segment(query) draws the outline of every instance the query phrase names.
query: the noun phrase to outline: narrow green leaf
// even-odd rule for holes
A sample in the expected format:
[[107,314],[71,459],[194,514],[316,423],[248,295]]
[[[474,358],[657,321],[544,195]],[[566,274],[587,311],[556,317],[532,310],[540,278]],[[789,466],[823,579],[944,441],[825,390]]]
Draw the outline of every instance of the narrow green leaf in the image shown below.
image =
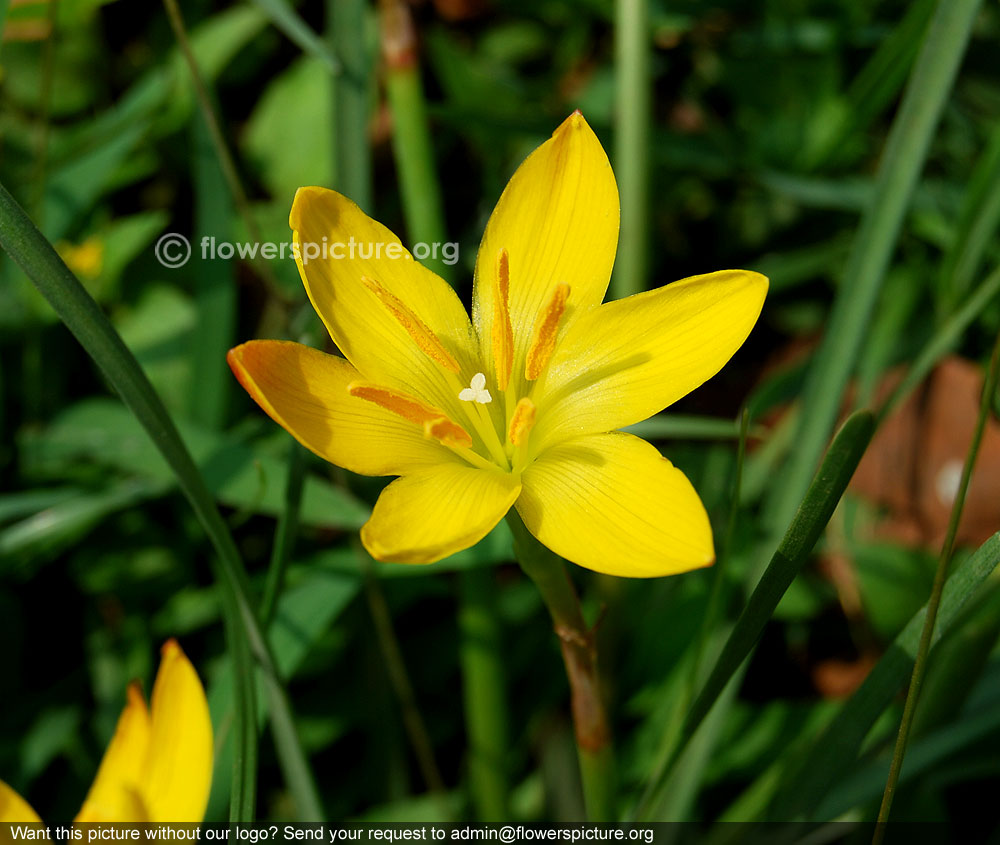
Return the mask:
[[340,65],[334,53],[319,35],[313,31],[286,0],[251,0],[284,35],[304,52],[321,61],[333,73],[340,72]]
[[1000,222],[1000,125],[994,129],[986,149],[980,157],[969,179],[952,244],[942,261],[940,291],[945,311],[949,312],[963,300],[980,267],[987,247],[991,243]]
[[[194,282],[197,322],[191,341],[189,357],[190,375],[186,413],[189,418],[211,429],[218,430],[224,426],[234,381],[226,363],[226,352],[234,343],[237,301],[234,261],[198,256],[188,267]],[[191,131],[193,135],[192,162],[195,191],[195,248],[208,236],[222,242],[233,241],[232,220],[234,209],[224,174],[217,157],[203,113],[195,112]]]
[[[658,414],[646,420],[626,427],[622,430],[647,439],[701,440],[699,439],[738,440],[741,434],[740,424],[738,420],[688,415],[666,414]],[[748,431],[749,438],[761,438],[767,433],[761,427],[755,426]]]
[[[859,688],[831,721],[812,745],[786,771],[781,789],[768,814],[771,820],[808,819],[857,757],[863,741],[878,718],[889,705],[910,676],[926,613],[926,605],[913,616]],[[932,646],[948,631],[962,609],[1000,562],[1000,533],[997,533],[957,567],[945,585],[932,641]]]
[[[129,412],[110,399],[86,399],[63,412],[47,429],[22,435],[21,444],[27,464],[36,474],[59,473],[67,462],[82,459],[94,461],[149,479],[173,482],[173,471]],[[288,471],[287,462],[278,457],[262,454],[227,434],[212,432],[193,424],[178,422],[178,428],[200,471],[207,487],[218,502],[248,512],[279,516],[285,508],[284,492]],[[301,516],[302,524],[328,528],[359,528],[369,516],[369,508],[347,492],[314,475],[305,479]]]
[[804,564],[842,496],[874,432],[874,418],[868,411],[858,411],[846,421],[832,443],[823,462],[767,568],[747,602],[703,687],[685,718],[680,734],[680,740],[671,756],[654,775],[642,798],[636,814],[638,820],[647,820],[660,803],[663,790],[674,764],[734,674],[753,649],[780,600]]
[[854,366],[913,192],[924,165],[930,143],[962,58],[981,0],[941,0],[929,27],[882,156],[876,180],[874,199],[864,214],[837,293],[824,338],[814,358],[801,401],[802,415],[790,464],[782,474],[782,483],[773,485],[764,511],[765,527],[775,534],[787,523],[802,497],[841,407],[842,395]]
[[905,376],[878,410],[878,422],[884,420],[892,411],[930,372],[937,363],[958,344],[969,325],[995,298],[1000,290],[1000,266],[988,276],[964,302],[958,310],[942,323],[911,364]]
[[286,779],[297,801],[299,818],[322,821],[323,813],[309,766],[299,743],[290,704],[280,680],[268,642],[261,630],[250,596],[246,573],[239,552],[192,458],[155,390],[109,321],[4,186],[0,185],[0,245],[29,277],[122,397],[167,461],[218,554],[209,558],[217,583],[232,598],[232,605],[239,615],[239,625],[233,624],[232,631],[241,630],[265,676],[276,748]]

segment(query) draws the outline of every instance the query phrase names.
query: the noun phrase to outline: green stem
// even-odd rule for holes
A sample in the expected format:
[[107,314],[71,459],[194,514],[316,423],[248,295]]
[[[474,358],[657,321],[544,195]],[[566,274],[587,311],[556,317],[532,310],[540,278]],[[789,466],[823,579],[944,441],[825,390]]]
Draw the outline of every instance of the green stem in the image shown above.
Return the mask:
[[[412,244],[421,243],[439,249],[446,237],[442,200],[435,166],[432,140],[421,79],[416,37],[411,13],[407,4],[398,0],[380,0],[380,39],[386,72],[385,77],[386,93],[392,117],[392,141],[409,238]],[[421,261],[443,277],[449,278],[451,268],[433,253]]]
[[[197,101],[219,164],[235,205],[246,226],[250,238],[257,243],[262,243],[262,237],[251,209],[248,197],[240,180],[235,163],[224,138],[219,121],[213,108],[209,91],[202,75],[188,37],[182,13],[176,0],[163,0],[170,24],[190,73]],[[270,295],[278,302],[287,302],[288,298],[264,259],[255,256],[253,262]]]
[[648,211],[650,103],[651,97],[649,65],[650,43],[648,0],[616,0],[615,48],[617,109],[615,116],[615,170],[620,190],[621,204],[620,238],[614,274],[611,284],[611,296],[621,298],[643,291],[646,286],[648,247]]
[[371,102],[370,78],[372,61],[369,53],[365,27],[365,18],[368,8],[367,0],[328,0],[327,5],[332,52],[341,61],[341,73],[333,79],[335,144],[334,149],[334,169],[336,188],[370,214],[373,206],[369,129]]
[[691,673],[687,687],[687,700],[689,705],[698,684],[705,647],[711,632],[714,628],[722,597],[722,589],[724,582],[724,575],[730,553],[741,496],[743,468],[745,457],[750,414],[748,408],[743,408],[739,420],[739,437],[735,470],[726,527],[721,548],[712,572],[712,581],[708,600],[697,638]]
[[288,473],[286,481],[284,506],[277,525],[272,552],[260,608],[260,618],[262,627],[267,628],[273,619],[280,593],[283,587],[288,564],[292,556],[299,525],[300,509],[305,476],[306,457],[304,448],[299,445],[297,441],[291,440],[289,444],[288,463]]
[[500,628],[497,617],[495,581],[491,569],[476,568],[459,572],[461,602],[459,613],[460,653],[463,681],[463,693],[468,741],[468,759],[470,791],[477,820],[481,822],[501,822],[508,818],[508,782],[506,760],[509,746],[505,700],[506,691]]
[[884,150],[877,174],[874,199],[863,217],[850,254],[820,348],[816,353],[801,400],[802,414],[797,433],[796,448],[780,484],[774,484],[765,507],[765,525],[774,536],[788,523],[805,491],[841,409],[843,392],[855,363],[917,180],[924,166],[930,143],[962,58],[980,0],[941,0],[929,27]]
[[594,631],[585,624],[577,595],[562,559],[540,543],[530,533],[517,513],[512,509],[506,517],[513,534],[515,553],[521,567],[538,588],[549,611],[560,646],[571,691],[571,705],[586,809],[590,822],[609,822],[616,819],[614,756],[610,729],[601,688]]
[[445,792],[444,782],[435,758],[428,730],[419,709],[413,688],[392,622],[392,618],[378,579],[372,569],[372,560],[356,538],[353,543],[363,576],[365,593],[379,645],[393,691],[399,703],[405,728],[424,781],[430,791],[440,796]]
[[230,798],[230,821],[236,823],[249,823],[255,821],[257,757],[258,746],[255,678],[254,667],[246,639],[241,630],[239,611],[231,592],[223,590],[224,622],[233,664],[234,699],[235,703],[232,717],[233,745]]
[[244,636],[264,678],[278,756],[301,817],[322,822],[322,811],[309,768],[296,734],[290,706],[281,683],[271,650],[252,606],[246,574],[238,550],[201,475],[162,402],[136,360],[94,300],[90,296],[2,184],[0,188],[0,245],[29,277],[98,366],[143,427],[174,472],[178,485],[188,500],[218,554],[209,558],[217,583],[229,596],[223,607],[230,601],[238,614]]
[[998,335],[983,388],[980,408],[972,440],[967,453],[958,490],[952,509],[945,539],[939,559],[923,625],[903,713],[873,838],[873,845],[879,845],[885,837],[885,824],[888,820],[903,762],[915,711],[926,670],[935,625],[953,552],[959,524],[973,470],[997,385],[1000,368],[1000,335]]

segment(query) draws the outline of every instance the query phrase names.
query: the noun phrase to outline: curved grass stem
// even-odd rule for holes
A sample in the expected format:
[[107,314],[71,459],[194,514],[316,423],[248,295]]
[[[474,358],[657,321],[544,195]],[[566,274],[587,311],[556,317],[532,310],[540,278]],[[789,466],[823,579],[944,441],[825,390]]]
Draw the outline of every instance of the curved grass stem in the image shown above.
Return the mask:
[[958,489],[953,505],[945,539],[939,559],[923,625],[906,700],[873,838],[873,845],[880,845],[885,835],[885,824],[888,820],[900,773],[921,688],[926,671],[932,638],[953,552],[959,524],[972,474],[996,389],[1000,367],[1000,336],[998,334],[985,380],[977,422],[964,464]]
[[[227,597],[222,607],[237,617],[231,630],[241,631],[263,677],[279,763],[296,803],[299,817],[313,821],[323,821],[322,809],[310,769],[296,732],[293,716],[270,648],[251,601],[247,577],[240,554],[208,488],[161,399],[109,320],[6,189],[0,184],[0,245],[28,276],[97,365],[148,434],[174,473],[178,483],[217,552],[209,558],[216,582]],[[237,674],[252,674],[252,664],[237,668]],[[244,776],[250,780],[257,773],[244,766]],[[247,737],[247,732],[237,730],[237,736]],[[252,760],[254,755],[244,755],[244,759]],[[242,794],[253,794],[248,787]]]

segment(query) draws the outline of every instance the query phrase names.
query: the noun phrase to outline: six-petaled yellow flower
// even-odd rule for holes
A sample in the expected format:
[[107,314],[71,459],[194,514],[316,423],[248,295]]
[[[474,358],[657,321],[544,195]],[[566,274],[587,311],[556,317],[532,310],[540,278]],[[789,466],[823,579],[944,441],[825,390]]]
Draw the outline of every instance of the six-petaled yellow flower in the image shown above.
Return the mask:
[[[482,239],[475,270],[471,321],[453,288],[406,253],[394,235],[337,192],[313,187],[298,190],[290,215],[299,268],[307,293],[344,359],[289,342],[252,341],[229,351],[229,362],[238,379],[263,410],[318,456],[362,475],[401,475],[384,489],[361,533],[364,545],[377,560],[430,563],[480,541],[514,506],[530,532],[556,553],[586,568],[617,575],[660,576],[711,564],[714,558],[711,528],[704,508],[688,479],[647,442],[615,430],[645,419],[679,399],[718,372],[748,336],[760,313],[768,281],[757,273],[733,270],[698,276],[604,305],[620,229],[618,191],[606,154],[582,115],[574,113],[517,170],[498,202]],[[307,260],[320,243],[329,248],[323,260]]]
[[[211,785],[213,761],[212,729],[205,693],[196,672],[177,643],[172,639],[165,644],[148,709],[138,684],[132,683],[128,687],[126,704],[91,788],[75,822],[129,823],[152,822],[160,823],[201,822],[204,817]],[[30,805],[8,786],[0,780],[0,822],[40,822],[39,818]]]

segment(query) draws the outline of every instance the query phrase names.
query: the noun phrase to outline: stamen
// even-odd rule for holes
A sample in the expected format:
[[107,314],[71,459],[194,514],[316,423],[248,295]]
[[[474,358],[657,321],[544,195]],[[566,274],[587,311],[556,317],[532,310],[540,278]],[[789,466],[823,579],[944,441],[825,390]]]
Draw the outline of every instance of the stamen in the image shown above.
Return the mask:
[[466,448],[472,445],[471,436],[461,427],[446,417],[441,417],[435,420],[424,422],[425,435],[437,440],[446,446],[454,448]]
[[554,351],[560,322],[570,290],[566,283],[557,284],[549,301],[540,314],[535,326],[534,337],[526,358],[525,375],[527,380],[536,380],[546,368]]
[[487,404],[492,401],[492,397],[489,391],[485,389],[486,381],[486,376],[482,373],[476,373],[471,380],[471,386],[460,391],[459,395],[459,399],[463,401],[474,402],[481,404]]
[[522,446],[526,441],[534,424],[536,415],[536,407],[530,399],[524,397],[519,400],[512,416],[508,431],[508,438],[511,444],[516,447]]
[[494,316],[492,327],[492,345],[498,386],[501,391],[507,391],[513,363],[513,332],[509,309],[509,258],[507,250],[501,246],[497,256],[493,290]]
[[376,295],[385,307],[408,333],[424,354],[450,372],[458,374],[460,370],[459,364],[425,323],[399,299],[375,280],[369,277],[362,277],[363,284]]
[[468,447],[472,445],[472,438],[463,428],[450,420],[444,412],[402,392],[364,383],[353,382],[347,386],[350,395],[373,403],[423,428],[426,435],[438,440],[448,446]]

